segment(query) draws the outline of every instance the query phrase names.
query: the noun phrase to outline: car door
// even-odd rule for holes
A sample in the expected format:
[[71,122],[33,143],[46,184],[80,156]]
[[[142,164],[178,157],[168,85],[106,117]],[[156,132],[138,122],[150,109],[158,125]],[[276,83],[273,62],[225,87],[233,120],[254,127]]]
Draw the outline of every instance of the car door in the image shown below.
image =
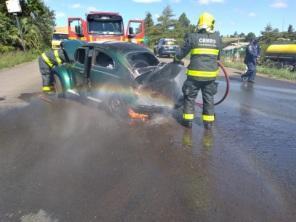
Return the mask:
[[117,85],[120,81],[120,75],[118,75],[119,66],[115,59],[110,54],[103,50],[98,48],[94,49],[94,50],[91,68],[89,75],[89,78],[92,89],[100,90],[101,87],[105,85]]
[[82,86],[85,82],[85,77],[86,79],[85,73],[86,69],[87,59],[88,48],[86,47],[81,47],[76,50],[74,57],[74,62],[71,67],[71,71],[72,71],[75,88],[78,88]]

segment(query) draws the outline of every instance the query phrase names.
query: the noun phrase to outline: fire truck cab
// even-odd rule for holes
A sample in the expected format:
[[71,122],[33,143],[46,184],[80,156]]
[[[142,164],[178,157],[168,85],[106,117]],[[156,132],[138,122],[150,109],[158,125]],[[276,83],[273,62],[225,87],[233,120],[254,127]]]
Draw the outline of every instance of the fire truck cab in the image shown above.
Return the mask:
[[137,44],[144,45],[145,41],[145,35],[144,20],[130,20],[126,30],[124,30],[123,18],[120,14],[111,12],[91,12],[86,15],[86,20],[78,17],[72,17],[68,18],[68,25],[69,39],[78,39],[83,40],[89,42],[94,42],[117,41],[126,41],[133,42]]

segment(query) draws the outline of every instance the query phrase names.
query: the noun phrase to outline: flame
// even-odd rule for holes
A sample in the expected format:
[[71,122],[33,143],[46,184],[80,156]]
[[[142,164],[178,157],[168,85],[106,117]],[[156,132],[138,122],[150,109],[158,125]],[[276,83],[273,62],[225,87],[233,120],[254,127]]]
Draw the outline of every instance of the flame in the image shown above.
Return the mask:
[[130,118],[134,119],[138,119],[143,121],[147,121],[149,117],[147,114],[138,113],[133,110],[134,109],[129,108],[128,110],[128,114]]

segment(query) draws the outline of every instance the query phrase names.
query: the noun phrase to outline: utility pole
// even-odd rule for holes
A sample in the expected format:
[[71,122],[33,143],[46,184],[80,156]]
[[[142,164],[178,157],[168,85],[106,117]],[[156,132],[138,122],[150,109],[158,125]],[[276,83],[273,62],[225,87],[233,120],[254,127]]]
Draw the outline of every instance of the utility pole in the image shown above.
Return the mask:
[[24,42],[23,35],[20,22],[18,17],[18,13],[21,13],[22,11],[19,0],[7,0],[6,3],[7,8],[8,12],[9,13],[14,15],[16,19],[16,22],[19,34],[21,40],[21,44],[24,52],[25,51],[26,51],[25,43]]

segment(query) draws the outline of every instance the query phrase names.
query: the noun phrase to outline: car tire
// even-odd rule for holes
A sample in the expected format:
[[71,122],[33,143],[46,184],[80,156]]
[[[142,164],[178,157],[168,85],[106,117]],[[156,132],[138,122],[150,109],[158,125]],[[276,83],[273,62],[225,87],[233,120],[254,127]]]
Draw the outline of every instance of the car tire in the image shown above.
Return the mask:
[[118,95],[114,95],[110,97],[107,102],[107,109],[110,114],[114,117],[118,119],[123,119],[128,117],[128,106],[127,102],[120,96]]
[[54,75],[54,86],[56,97],[61,98],[66,98],[66,95],[65,90],[59,76],[55,74]]

